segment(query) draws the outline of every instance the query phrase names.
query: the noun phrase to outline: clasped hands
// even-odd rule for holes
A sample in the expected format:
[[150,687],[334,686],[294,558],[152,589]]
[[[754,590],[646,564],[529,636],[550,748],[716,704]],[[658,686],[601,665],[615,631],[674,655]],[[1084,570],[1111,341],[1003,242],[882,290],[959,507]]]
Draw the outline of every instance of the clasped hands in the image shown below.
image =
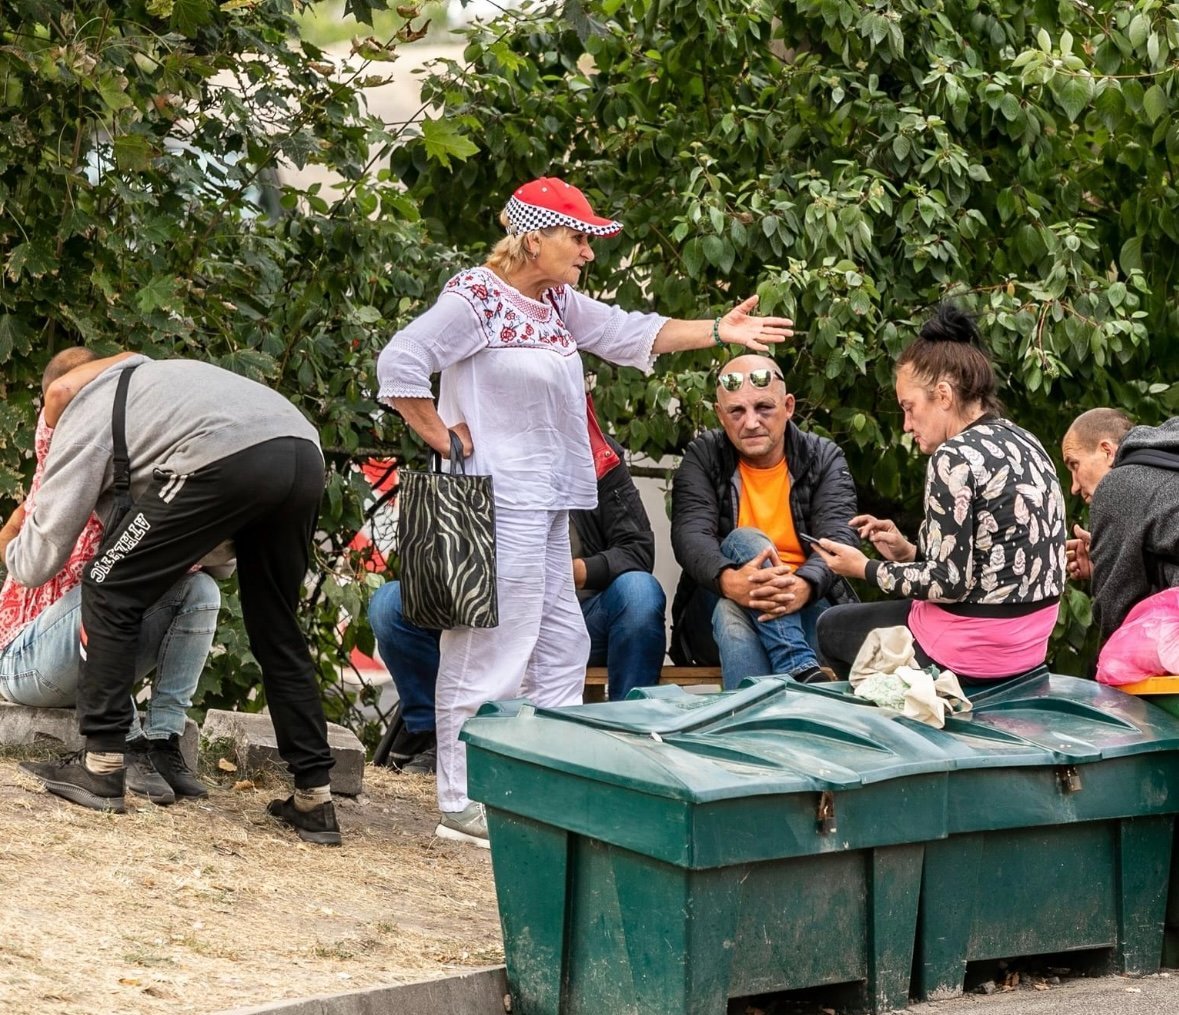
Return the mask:
[[741,606],[759,611],[758,621],[763,622],[796,612],[808,604],[812,595],[812,588],[806,580],[797,576],[790,565],[782,563],[775,547],[767,547],[744,565],[723,571],[719,579],[724,596]]
[[[721,586],[724,596],[742,606],[760,611],[758,620],[762,622],[799,611],[812,600],[812,588],[806,580],[798,577],[789,565],[783,564],[775,548],[769,547],[741,567],[727,570],[721,574]],[[916,558],[916,546],[903,536],[892,521],[869,515],[857,515],[849,522],[863,540],[870,541],[883,558],[892,561],[910,561]],[[813,544],[826,564],[837,575],[864,579],[868,558],[860,549],[825,538]]]

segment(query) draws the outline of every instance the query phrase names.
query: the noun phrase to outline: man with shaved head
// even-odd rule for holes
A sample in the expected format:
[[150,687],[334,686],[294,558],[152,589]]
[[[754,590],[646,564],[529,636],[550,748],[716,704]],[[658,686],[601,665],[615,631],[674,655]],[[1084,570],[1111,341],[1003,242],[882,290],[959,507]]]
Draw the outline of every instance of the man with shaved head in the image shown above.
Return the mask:
[[1179,416],[1168,420],[1158,427],[1134,426],[1127,414],[1112,408],[1097,408],[1079,415],[1062,439],[1062,454],[1072,477],[1072,493],[1081,495],[1090,506],[1090,531],[1074,526],[1076,538],[1067,543],[1067,568],[1074,579],[1092,578],[1094,617],[1104,644],[1138,602],[1164,589],[1179,586]]
[[672,485],[672,545],[683,572],[673,605],[672,657],[677,663],[720,664],[726,689],[736,686],[746,676],[781,673],[805,682],[825,679],[815,649],[815,624],[825,606],[856,599],[846,581],[834,575],[806,539],[824,537],[858,547],[860,541],[848,523],[857,512],[855,488],[842,451],[830,440],[805,432],[792,422],[796,403],[775,360],[762,355],[742,355],[723,366],[717,376],[716,411],[722,428],[703,433],[687,448]]

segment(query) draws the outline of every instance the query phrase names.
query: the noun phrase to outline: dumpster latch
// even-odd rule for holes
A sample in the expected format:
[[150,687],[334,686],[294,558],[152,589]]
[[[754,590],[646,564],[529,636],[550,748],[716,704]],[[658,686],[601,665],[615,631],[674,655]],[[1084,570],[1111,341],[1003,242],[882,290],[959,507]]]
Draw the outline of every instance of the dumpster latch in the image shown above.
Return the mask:
[[1069,765],[1057,767],[1057,776],[1061,793],[1068,794],[1076,792],[1082,789],[1082,780],[1076,766]]
[[820,795],[816,816],[817,831],[821,834],[831,834],[837,831],[834,795],[831,791],[823,791]]

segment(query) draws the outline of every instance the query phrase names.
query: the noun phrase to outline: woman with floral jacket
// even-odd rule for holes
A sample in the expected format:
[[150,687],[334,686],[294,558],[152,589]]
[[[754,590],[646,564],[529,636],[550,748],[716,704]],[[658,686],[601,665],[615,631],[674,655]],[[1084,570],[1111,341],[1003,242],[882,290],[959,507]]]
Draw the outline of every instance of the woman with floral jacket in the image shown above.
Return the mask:
[[906,430],[929,459],[925,487],[925,516],[915,545],[903,536],[892,521],[860,514],[851,523],[884,559],[871,560],[859,550],[822,539],[818,547],[834,573],[871,581],[898,601],[835,607],[824,614],[817,629],[821,655],[844,678],[870,630],[904,624],[912,632],[918,664],[934,663],[968,679],[997,679],[1020,674],[1044,662],[1065,582],[1066,519],[1063,497],[1054,466],[1038,439],[1000,414],[993,369],[980,347],[975,323],[959,309],[944,304],[900,356],[896,368],[896,391]]

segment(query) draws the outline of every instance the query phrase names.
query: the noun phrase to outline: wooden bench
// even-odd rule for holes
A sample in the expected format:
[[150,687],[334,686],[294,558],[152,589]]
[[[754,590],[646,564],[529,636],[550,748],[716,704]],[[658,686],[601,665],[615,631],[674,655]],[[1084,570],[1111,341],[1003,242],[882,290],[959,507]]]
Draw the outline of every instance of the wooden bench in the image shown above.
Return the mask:
[[[720,667],[700,666],[683,666],[670,665],[662,667],[658,684],[675,684],[683,686],[704,685],[720,686],[722,682]],[[605,701],[607,686],[607,667],[588,667],[586,673],[584,699],[587,703]]]

